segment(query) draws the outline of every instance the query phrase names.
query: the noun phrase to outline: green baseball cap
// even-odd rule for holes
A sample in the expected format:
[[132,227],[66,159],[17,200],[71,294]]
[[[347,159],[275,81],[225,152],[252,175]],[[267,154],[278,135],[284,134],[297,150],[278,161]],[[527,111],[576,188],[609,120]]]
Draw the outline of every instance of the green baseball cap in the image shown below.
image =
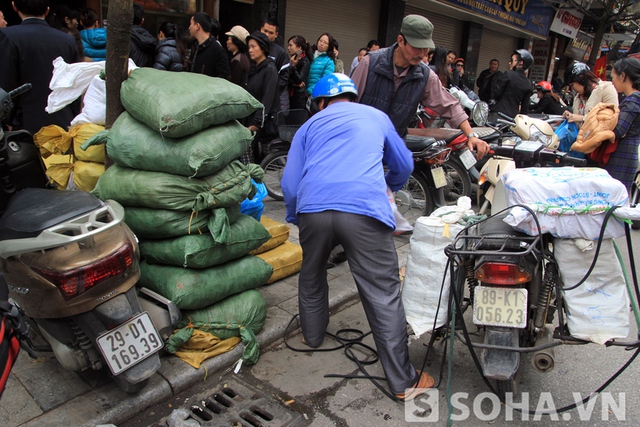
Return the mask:
[[400,31],[410,45],[416,48],[423,48],[436,49],[432,39],[432,35],[434,28],[433,24],[426,18],[420,15],[414,15],[406,15],[402,22],[401,30]]

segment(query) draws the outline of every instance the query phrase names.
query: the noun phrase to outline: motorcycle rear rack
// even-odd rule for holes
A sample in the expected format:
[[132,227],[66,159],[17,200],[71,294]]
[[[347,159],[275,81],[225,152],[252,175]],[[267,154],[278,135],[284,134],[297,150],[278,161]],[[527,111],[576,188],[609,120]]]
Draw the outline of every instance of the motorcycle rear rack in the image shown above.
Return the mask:
[[[456,256],[506,255],[523,257],[529,255],[540,243],[542,236],[523,236],[503,235],[495,234],[479,236],[474,236],[466,234],[459,234],[450,245],[445,248],[445,252],[449,258]],[[504,239],[498,248],[496,243],[492,249],[481,249],[484,243],[495,242],[501,239]]]

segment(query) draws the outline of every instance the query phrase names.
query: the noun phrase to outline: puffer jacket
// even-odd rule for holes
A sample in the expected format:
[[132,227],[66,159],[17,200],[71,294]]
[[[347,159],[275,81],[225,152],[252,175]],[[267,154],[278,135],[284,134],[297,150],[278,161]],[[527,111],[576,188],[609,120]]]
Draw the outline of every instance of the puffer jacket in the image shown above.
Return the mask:
[[94,28],[90,29],[86,29],[79,32],[82,40],[85,55],[91,58],[95,61],[102,61],[106,59],[106,52],[107,32],[105,28]]
[[585,118],[584,123],[580,129],[578,137],[570,149],[588,154],[592,152],[605,141],[614,142],[615,138],[614,130],[618,122],[619,110],[616,104],[610,103],[601,103],[595,105],[589,112]]
[[313,94],[313,90],[316,84],[322,77],[335,71],[335,64],[333,60],[325,53],[321,53],[315,57],[311,64],[306,89],[307,94],[310,96]]
[[153,68],[162,70],[175,71],[179,72],[184,70],[183,60],[178,51],[176,45],[176,40],[173,38],[165,38],[159,42],[156,51],[155,61]]

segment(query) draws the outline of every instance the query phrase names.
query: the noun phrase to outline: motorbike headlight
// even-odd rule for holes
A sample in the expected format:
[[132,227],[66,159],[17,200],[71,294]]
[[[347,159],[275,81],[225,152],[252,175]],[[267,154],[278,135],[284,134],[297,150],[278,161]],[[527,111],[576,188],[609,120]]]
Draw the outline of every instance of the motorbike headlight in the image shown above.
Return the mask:
[[471,114],[473,120],[477,126],[483,126],[487,123],[489,112],[489,108],[487,102],[481,101],[475,104],[472,110]]

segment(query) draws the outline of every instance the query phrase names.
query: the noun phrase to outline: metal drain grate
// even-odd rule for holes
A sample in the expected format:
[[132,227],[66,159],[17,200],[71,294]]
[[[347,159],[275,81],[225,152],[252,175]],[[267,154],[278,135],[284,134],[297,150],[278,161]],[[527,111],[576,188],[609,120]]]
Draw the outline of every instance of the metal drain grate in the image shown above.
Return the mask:
[[304,419],[302,415],[293,411],[258,389],[236,377],[225,382],[218,389],[197,395],[193,397],[194,403],[188,408],[189,414],[187,421],[192,420],[197,421],[201,426],[264,427],[289,427],[303,423]]

